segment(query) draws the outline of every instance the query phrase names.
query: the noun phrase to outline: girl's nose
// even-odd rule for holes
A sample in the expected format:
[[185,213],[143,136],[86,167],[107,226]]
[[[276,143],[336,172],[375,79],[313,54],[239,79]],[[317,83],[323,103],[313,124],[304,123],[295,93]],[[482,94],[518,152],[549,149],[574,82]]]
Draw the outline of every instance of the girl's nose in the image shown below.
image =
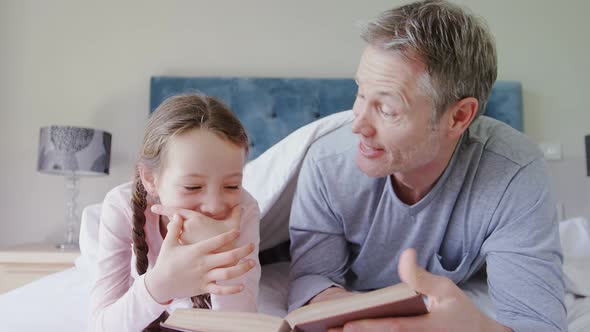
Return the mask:
[[224,219],[226,212],[225,205],[219,195],[215,193],[211,193],[206,196],[202,202],[200,208],[201,213],[211,218],[216,219]]

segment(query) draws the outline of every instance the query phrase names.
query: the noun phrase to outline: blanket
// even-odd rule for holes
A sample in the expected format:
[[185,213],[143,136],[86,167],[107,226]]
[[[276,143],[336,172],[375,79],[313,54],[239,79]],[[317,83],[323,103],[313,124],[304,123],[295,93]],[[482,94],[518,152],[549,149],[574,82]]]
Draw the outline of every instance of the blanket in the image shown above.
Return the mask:
[[288,228],[290,210],[298,173],[302,162],[309,147],[317,140],[327,134],[353,121],[352,111],[345,111],[330,115],[300,128],[270,148],[260,156],[246,165],[243,178],[243,187],[250,192],[258,202],[261,211],[260,236],[260,251],[273,247],[289,239]]

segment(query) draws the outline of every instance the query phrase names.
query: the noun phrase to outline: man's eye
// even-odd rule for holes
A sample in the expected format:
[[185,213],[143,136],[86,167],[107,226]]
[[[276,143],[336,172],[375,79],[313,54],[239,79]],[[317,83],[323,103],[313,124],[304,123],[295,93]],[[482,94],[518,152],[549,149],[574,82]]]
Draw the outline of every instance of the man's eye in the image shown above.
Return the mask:
[[395,117],[397,115],[396,113],[389,110],[384,110],[380,105],[377,109],[379,113],[386,117]]
[[354,95],[356,95],[356,98],[363,99],[365,99],[365,95],[358,92]]
[[190,191],[199,190],[203,187],[199,186],[184,186],[185,189]]

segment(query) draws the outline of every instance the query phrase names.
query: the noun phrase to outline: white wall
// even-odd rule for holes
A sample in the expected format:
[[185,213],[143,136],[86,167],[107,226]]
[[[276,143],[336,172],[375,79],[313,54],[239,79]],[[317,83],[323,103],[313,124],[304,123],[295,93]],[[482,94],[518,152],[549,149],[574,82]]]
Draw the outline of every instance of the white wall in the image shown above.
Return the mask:
[[[63,178],[35,172],[39,127],[54,124],[64,124],[102,128],[113,134],[113,151],[110,176],[101,178],[83,178],[81,182],[80,206],[100,201],[109,188],[130,179],[134,161],[148,113],[149,78],[153,75],[336,77],[352,77],[363,45],[358,36],[357,22],[374,17],[381,11],[401,2],[393,0],[351,1],[263,1],[110,1],[105,2],[0,0],[0,146],[2,153],[0,179],[0,245],[32,241],[60,241],[62,236],[64,201]],[[567,8],[562,8],[561,2],[532,0],[509,1],[463,0],[468,6],[487,20],[497,40],[501,79],[519,80],[523,83],[525,94],[525,132],[537,141],[563,143],[565,160],[551,163],[552,174],[560,200],[565,201],[567,216],[584,215],[590,218],[590,179],[586,176],[584,167],[583,136],[590,133],[590,114],[583,99],[590,94],[587,82],[590,72],[587,60],[590,48],[586,34],[590,26],[585,16],[590,10],[590,1],[567,1]]]

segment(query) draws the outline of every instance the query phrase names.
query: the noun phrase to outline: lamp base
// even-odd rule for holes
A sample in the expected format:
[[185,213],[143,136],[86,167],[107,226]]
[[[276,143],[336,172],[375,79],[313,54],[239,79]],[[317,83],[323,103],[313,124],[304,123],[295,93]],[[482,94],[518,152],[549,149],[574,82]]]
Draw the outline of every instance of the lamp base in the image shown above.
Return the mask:
[[78,185],[78,178],[77,173],[73,172],[66,176],[65,186],[66,192],[66,229],[64,241],[56,245],[57,248],[64,251],[69,250],[75,250],[79,249],[78,239],[79,225],[79,217],[77,209]]
[[56,248],[62,250],[66,251],[69,250],[77,250],[79,249],[79,245],[76,243],[61,243],[56,245]]

